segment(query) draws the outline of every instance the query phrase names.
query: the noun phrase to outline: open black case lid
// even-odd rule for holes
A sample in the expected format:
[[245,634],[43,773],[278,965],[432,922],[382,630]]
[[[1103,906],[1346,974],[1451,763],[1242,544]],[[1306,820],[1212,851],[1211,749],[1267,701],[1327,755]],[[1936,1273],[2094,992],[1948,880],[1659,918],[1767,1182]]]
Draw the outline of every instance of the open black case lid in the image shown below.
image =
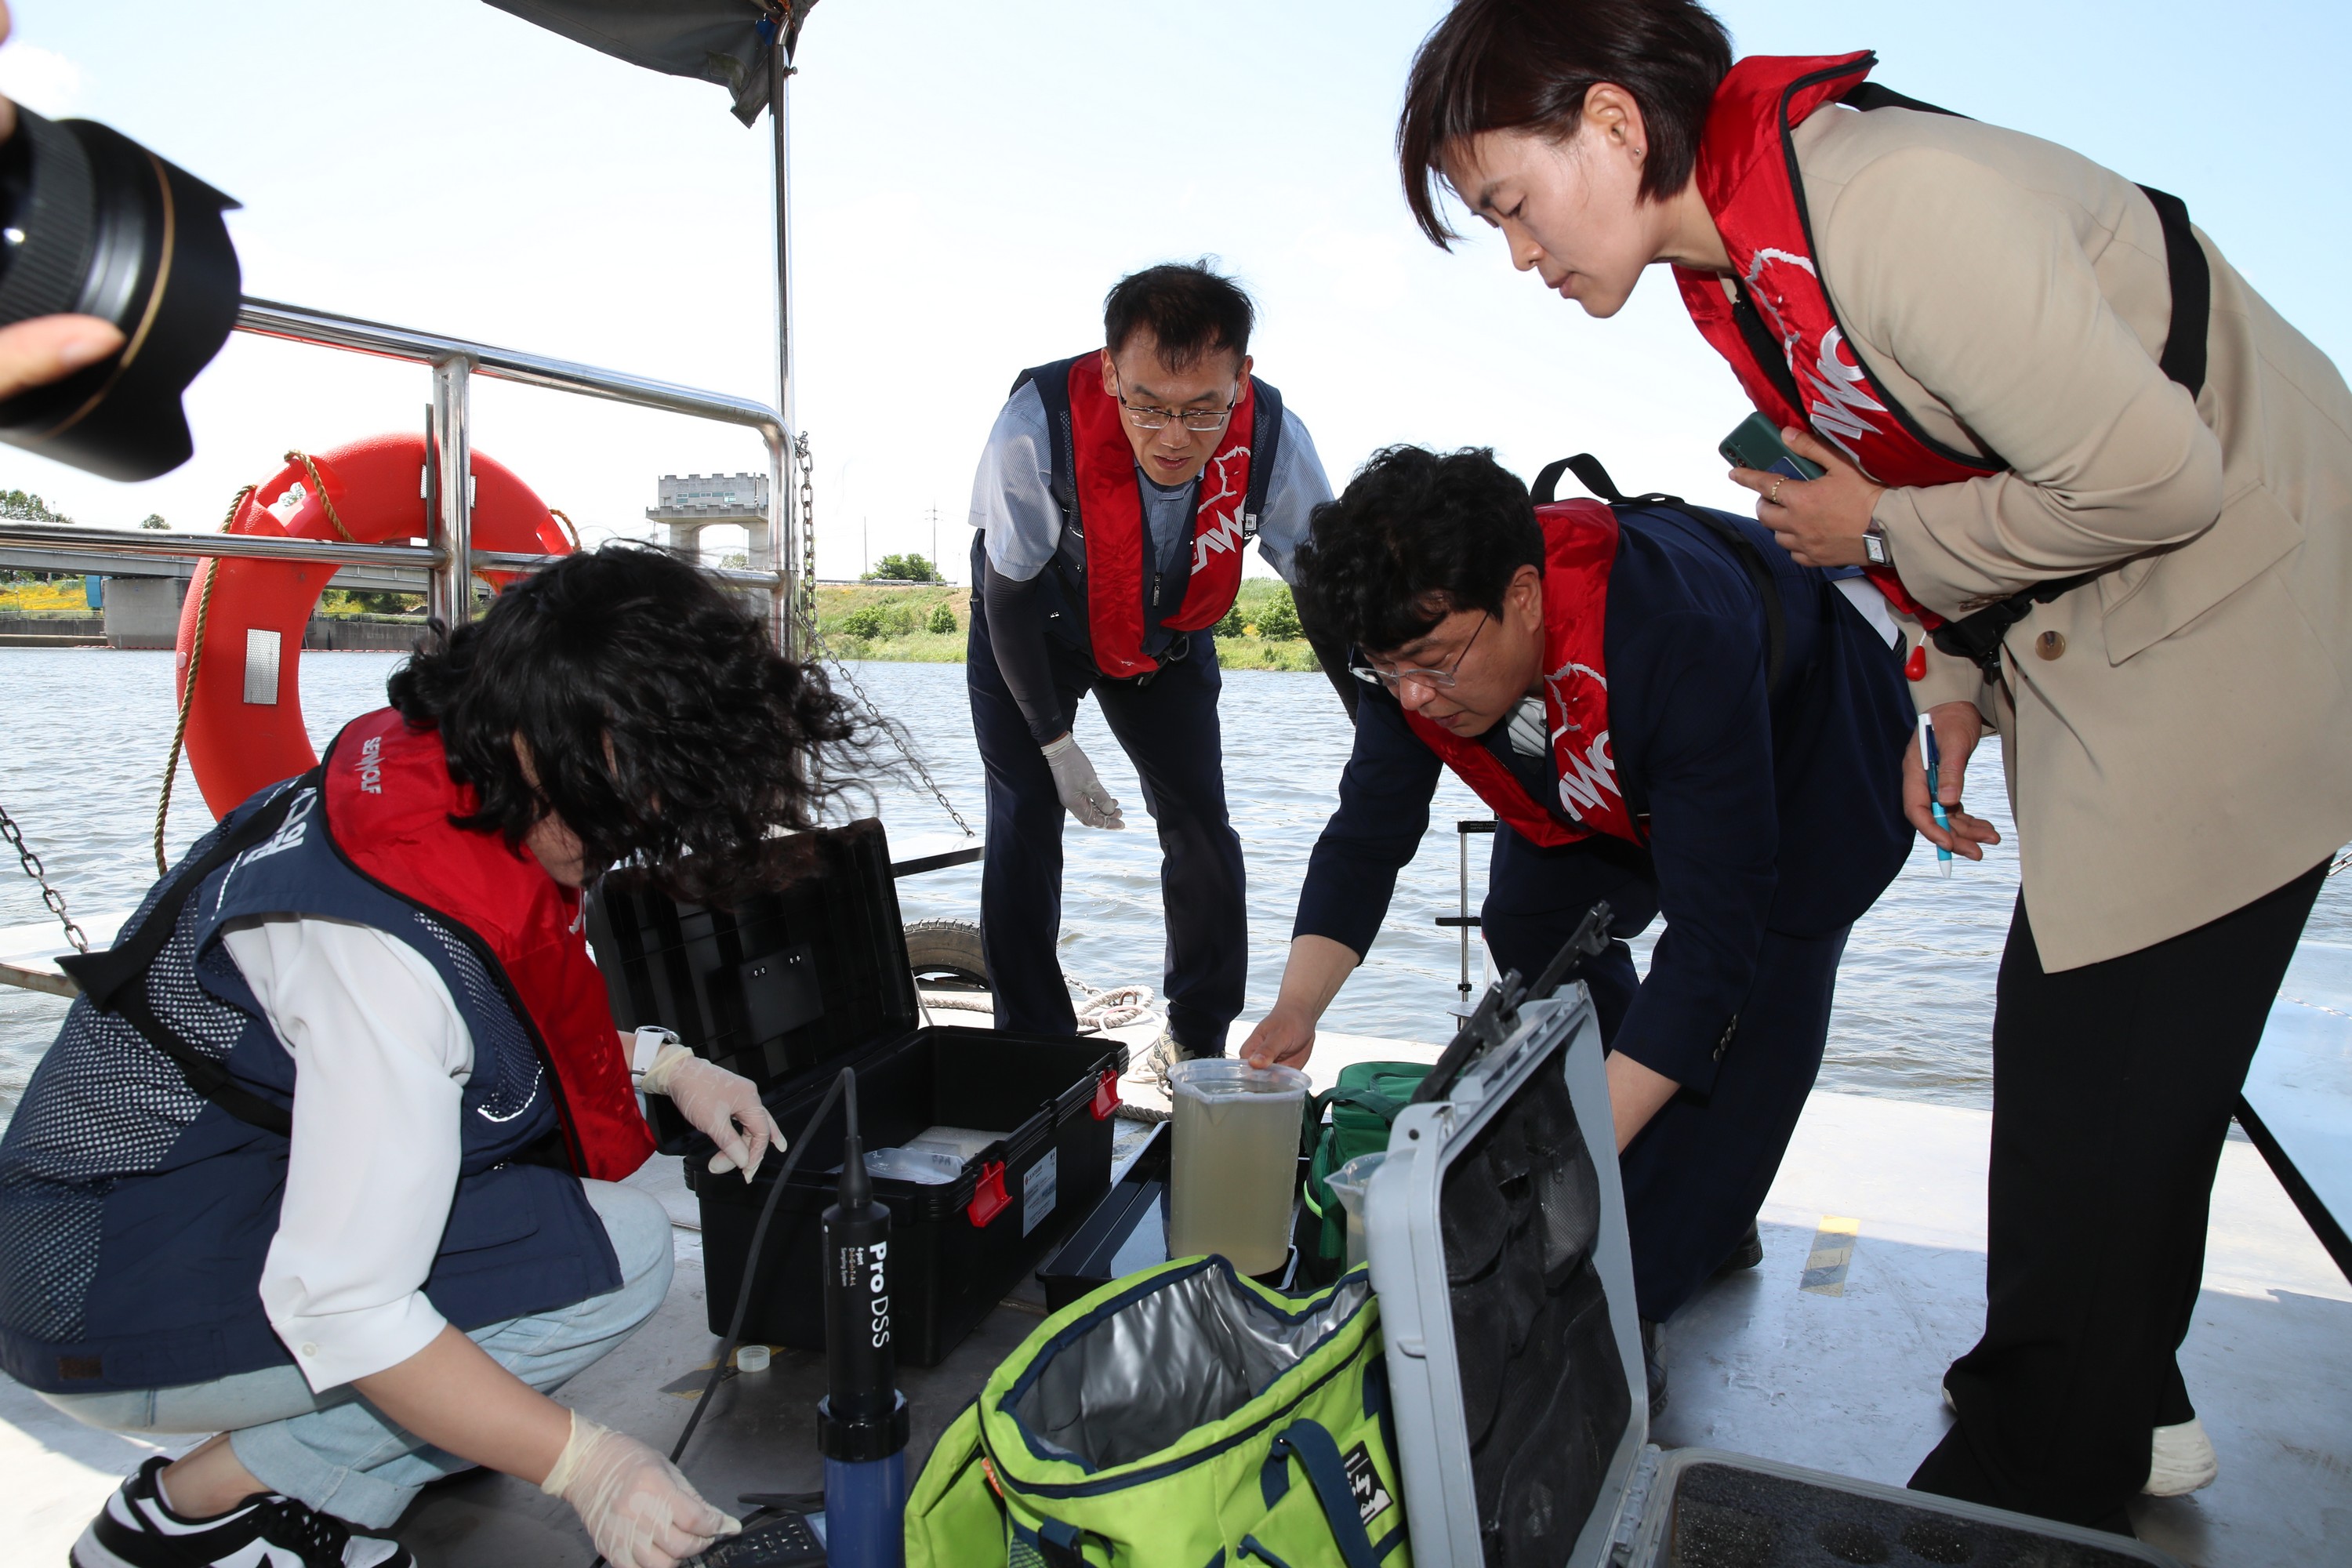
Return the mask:
[[[587,933],[620,1028],[665,1026],[698,1054],[752,1080],[771,1100],[794,1093],[860,1050],[911,1032],[920,1019],[885,831],[877,819],[776,838],[761,847],[762,891],[731,910],[673,900],[643,872],[623,868],[602,879],[585,900]],[[664,1150],[676,1153],[687,1130],[665,1099],[647,1097]]]

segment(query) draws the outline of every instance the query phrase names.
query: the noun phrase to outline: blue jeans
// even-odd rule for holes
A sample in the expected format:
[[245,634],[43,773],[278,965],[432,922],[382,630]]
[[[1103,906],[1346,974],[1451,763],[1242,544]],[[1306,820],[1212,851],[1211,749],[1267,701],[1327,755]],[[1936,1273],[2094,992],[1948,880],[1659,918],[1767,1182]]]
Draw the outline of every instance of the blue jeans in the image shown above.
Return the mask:
[[[382,1530],[395,1522],[425,1484],[468,1468],[469,1462],[430,1446],[397,1426],[348,1384],[314,1394],[295,1365],[287,1364],[200,1384],[131,1392],[40,1394],[52,1405],[87,1425],[110,1431],[147,1435],[229,1432],[236,1457],[265,1488],[362,1527]],[[588,1180],[583,1185],[611,1241],[624,1278],[620,1289],[557,1310],[483,1326],[469,1334],[499,1364],[541,1393],[550,1393],[614,1349],[663,1302],[672,1276],[673,1256],[669,1219],[658,1202],[644,1191]]]

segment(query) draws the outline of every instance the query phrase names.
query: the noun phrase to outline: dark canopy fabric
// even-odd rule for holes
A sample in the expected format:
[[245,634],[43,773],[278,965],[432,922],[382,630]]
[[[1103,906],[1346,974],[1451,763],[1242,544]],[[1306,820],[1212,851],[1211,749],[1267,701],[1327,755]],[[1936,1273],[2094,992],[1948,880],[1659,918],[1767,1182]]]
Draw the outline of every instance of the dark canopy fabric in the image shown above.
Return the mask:
[[[770,10],[761,0],[487,0],[488,4],[590,47],[646,68],[714,82],[730,92],[736,115],[749,126],[767,105],[770,88],[766,42],[761,26]],[[786,47],[796,38],[798,24],[815,0],[799,0],[792,8],[793,23]]]

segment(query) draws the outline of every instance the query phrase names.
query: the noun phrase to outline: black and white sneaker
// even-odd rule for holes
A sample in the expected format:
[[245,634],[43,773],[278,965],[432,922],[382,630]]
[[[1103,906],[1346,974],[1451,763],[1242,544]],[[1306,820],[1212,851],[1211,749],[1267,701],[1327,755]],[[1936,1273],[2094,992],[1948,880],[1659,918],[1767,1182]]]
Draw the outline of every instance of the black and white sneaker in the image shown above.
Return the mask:
[[273,1494],[254,1494],[230,1511],[209,1519],[189,1519],[175,1512],[164,1502],[156,1478],[169,1461],[160,1456],[149,1459],[116,1491],[70,1551],[71,1568],[415,1568],[415,1558],[394,1539],[361,1533],[343,1521],[315,1511],[296,1500]]

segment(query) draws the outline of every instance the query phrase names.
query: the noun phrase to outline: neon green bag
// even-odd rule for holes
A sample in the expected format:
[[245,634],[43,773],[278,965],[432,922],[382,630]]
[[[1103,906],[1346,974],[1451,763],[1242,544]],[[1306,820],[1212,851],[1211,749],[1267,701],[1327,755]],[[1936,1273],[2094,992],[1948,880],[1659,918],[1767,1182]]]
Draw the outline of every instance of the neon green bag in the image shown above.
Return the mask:
[[1314,1296],[1290,1298],[1235,1274],[1222,1258],[1179,1260],[1108,1285],[1049,1318],[992,1375],[978,1399],[946,1431],[914,1488],[906,1511],[908,1568],[1410,1568],[1375,1299],[1361,1268]]

